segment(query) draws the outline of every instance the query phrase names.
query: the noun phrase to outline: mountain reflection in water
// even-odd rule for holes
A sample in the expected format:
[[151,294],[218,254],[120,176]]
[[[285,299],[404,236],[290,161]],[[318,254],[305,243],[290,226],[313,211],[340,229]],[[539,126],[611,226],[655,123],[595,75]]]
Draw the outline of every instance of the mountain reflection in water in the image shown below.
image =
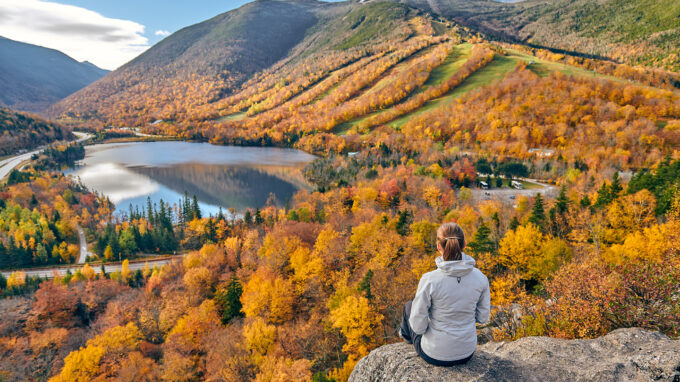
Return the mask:
[[191,196],[196,195],[204,215],[217,214],[220,206],[225,209],[232,207],[241,210],[263,206],[273,193],[277,205],[282,206],[301,188],[308,188],[301,171],[305,164],[314,159],[312,155],[296,150],[274,148],[218,146],[201,143],[177,142],[134,142],[132,143],[95,145],[86,147],[86,156],[81,165],[66,172],[80,178],[84,185],[110,198],[119,212],[127,212],[130,204],[141,209],[145,207],[147,196],[156,204],[161,199],[172,204],[176,203],[186,193]]

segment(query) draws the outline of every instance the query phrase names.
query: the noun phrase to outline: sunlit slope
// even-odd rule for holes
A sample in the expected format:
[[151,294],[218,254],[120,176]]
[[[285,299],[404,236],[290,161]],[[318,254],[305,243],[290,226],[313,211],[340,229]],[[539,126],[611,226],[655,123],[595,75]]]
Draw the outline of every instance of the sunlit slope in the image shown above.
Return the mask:
[[41,119],[37,116],[0,107],[0,158],[24,150],[29,150],[54,141],[72,139],[73,135],[70,129],[62,125]]
[[[447,106],[478,89],[497,84],[520,66],[544,78],[558,72],[573,77],[598,77],[624,83],[629,82],[639,85],[672,88],[679,78],[671,73],[651,70],[492,41],[447,19],[396,2],[328,3],[301,1],[256,2],[178,32],[105,79],[66,100],[59,115],[61,120],[100,128],[108,126],[137,126],[154,133],[226,144],[293,146],[312,151],[346,151],[359,148],[363,136],[399,130],[413,119]],[[276,26],[263,25],[274,18],[281,19]],[[282,13],[274,15],[271,10],[280,6]],[[215,55],[205,54],[210,49],[216,50]],[[267,38],[257,35],[262,29]],[[150,70],[135,73],[140,67]]]
[[[625,82],[630,81],[561,62],[540,58],[529,53],[508,47],[502,48],[493,44],[467,41],[459,35],[420,35],[415,34],[395,48],[391,47],[361,56],[345,65],[329,70],[323,79],[309,86],[272,86],[261,92],[253,92],[250,100],[241,101],[223,109],[214,126],[218,128],[246,128],[255,135],[266,130],[275,140],[277,132],[281,137],[294,130],[298,136],[322,133],[331,133],[344,136],[348,134],[366,134],[376,127],[383,125],[398,129],[414,117],[443,106],[472,91],[499,81],[520,65],[525,65],[533,72],[544,77],[556,72],[571,76],[596,77]],[[250,89],[264,89],[267,81],[260,83],[254,82],[242,93],[248,93]],[[281,82],[284,76],[275,73],[271,76]],[[276,103],[276,99],[286,101]]]
[[678,71],[680,65],[680,2],[673,0],[529,0],[513,3],[504,3],[488,0],[400,0],[410,5],[445,16],[476,29],[492,34],[499,38],[505,38],[551,48],[568,50],[577,53],[612,59],[631,64],[638,64]]
[[[281,1],[259,0],[201,23],[187,27],[173,34],[102,80],[62,101],[51,109],[51,115],[67,123],[84,123],[98,129],[108,125],[142,125],[158,119],[169,120],[183,120],[203,106],[213,112],[218,101],[229,101],[249,81],[259,83],[262,87],[256,90],[260,99],[253,100],[247,97],[238,101],[250,101],[249,106],[267,101],[267,90],[293,85],[304,89],[323,79],[329,70],[337,69],[329,61],[337,62],[342,66],[365,55],[365,46],[388,41],[397,42],[408,38],[412,32],[406,20],[414,10],[397,3],[381,3],[362,6],[351,3],[331,3],[309,0],[291,0]],[[287,73],[276,82],[266,81],[269,73]],[[311,66],[299,67],[303,59],[310,59]]]

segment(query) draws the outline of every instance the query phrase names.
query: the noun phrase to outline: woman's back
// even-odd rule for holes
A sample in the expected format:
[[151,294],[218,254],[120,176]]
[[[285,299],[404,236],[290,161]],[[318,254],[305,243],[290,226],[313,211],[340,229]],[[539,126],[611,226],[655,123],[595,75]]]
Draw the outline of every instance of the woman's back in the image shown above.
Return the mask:
[[413,343],[419,355],[428,362],[440,366],[449,366],[467,362],[475,351],[477,339],[475,322],[483,323],[488,320],[490,308],[490,294],[488,280],[484,274],[475,267],[475,260],[461,251],[465,246],[465,236],[461,227],[455,223],[444,223],[437,231],[437,248],[441,255],[435,259],[437,269],[422,276],[414,299],[405,305],[400,334],[406,340]]
[[474,352],[477,341],[475,323],[488,321],[489,309],[488,301],[489,295],[488,279],[479,270],[474,267],[476,261],[463,253],[463,259],[458,261],[444,261],[442,257],[438,257],[436,261],[438,268],[422,276],[412,307],[409,323],[415,332],[423,334],[422,343],[423,350],[431,357],[441,360],[453,360],[467,357]]

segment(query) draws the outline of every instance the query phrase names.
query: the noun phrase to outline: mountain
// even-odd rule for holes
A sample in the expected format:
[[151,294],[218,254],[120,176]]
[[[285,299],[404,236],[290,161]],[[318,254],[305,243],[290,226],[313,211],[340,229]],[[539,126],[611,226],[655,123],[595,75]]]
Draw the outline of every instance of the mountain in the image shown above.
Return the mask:
[[73,139],[73,135],[70,130],[60,124],[44,120],[36,116],[30,114],[14,111],[0,106],[0,156],[13,154],[22,149],[28,150],[51,142],[57,140]]
[[[157,119],[178,120],[189,110],[223,98],[235,92],[256,73],[260,76],[265,76],[283,67],[289,67],[303,58],[334,48],[341,50],[349,50],[363,44],[386,40],[398,35],[406,23],[404,15],[409,12],[405,6],[389,2],[366,6],[354,3],[330,3],[312,0],[291,0],[283,1],[259,0],[195,25],[179,30],[102,80],[74,94],[51,108],[49,114],[69,122],[83,122],[103,124],[134,125],[151,122]],[[366,9],[366,14],[357,15],[350,13],[357,8]],[[139,115],[143,110],[144,118],[140,122]]]
[[101,69],[90,63],[86,62],[81,63],[56,50],[11,40],[0,36],[0,86],[3,90],[0,94],[0,104],[19,110],[38,112],[43,110],[50,105],[84,87],[106,75],[108,71]]
[[612,59],[629,64],[642,65],[676,71],[680,70],[680,2],[673,0],[530,0],[510,3],[487,0],[401,0],[409,5],[451,18],[462,24],[498,37],[547,48],[563,50],[590,56]]

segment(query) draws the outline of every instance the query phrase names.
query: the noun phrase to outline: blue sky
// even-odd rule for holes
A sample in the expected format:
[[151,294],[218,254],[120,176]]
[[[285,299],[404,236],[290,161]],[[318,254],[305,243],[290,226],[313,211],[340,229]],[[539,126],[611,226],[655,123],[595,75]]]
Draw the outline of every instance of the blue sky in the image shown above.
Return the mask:
[[0,0],[0,36],[14,40],[59,50],[79,61],[89,61],[105,69],[113,70],[137,56],[169,34],[182,28],[205,20],[250,2],[246,0],[197,0],[191,1],[163,0]]
[[145,26],[144,36],[148,38],[151,45],[161,40],[163,36],[155,35],[155,31],[166,31],[172,33],[186,26],[192,25],[241,6],[250,1],[242,0],[197,0],[193,1],[151,0],[62,0],[56,2],[77,6],[95,11],[107,17],[134,21]]

